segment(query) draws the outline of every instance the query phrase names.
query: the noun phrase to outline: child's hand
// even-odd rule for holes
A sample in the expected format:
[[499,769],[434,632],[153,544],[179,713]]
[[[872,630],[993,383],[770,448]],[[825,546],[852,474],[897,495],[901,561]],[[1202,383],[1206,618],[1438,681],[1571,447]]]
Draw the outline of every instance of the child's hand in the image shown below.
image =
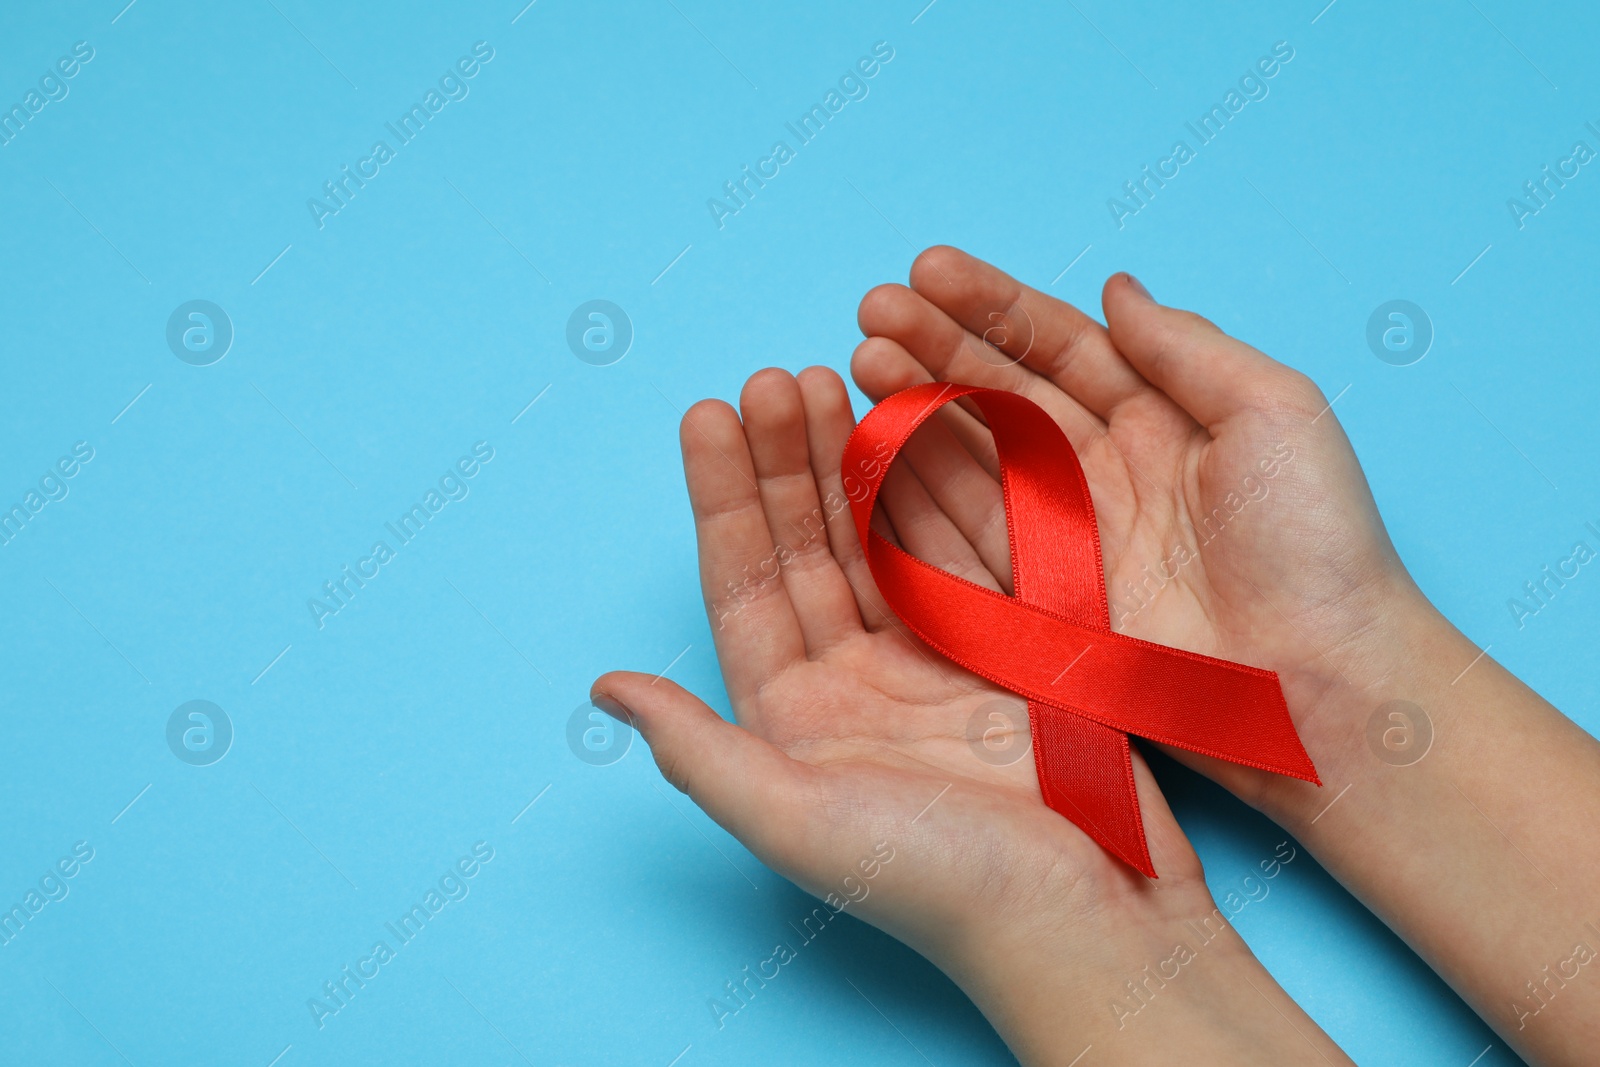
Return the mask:
[[[1350,684],[1344,673],[1426,605],[1396,557],[1355,456],[1322,392],[1306,377],[1233,339],[1197,315],[1156,304],[1130,275],[1113,275],[1103,293],[1109,330],[1066,303],[1045,296],[956,249],[932,248],[917,259],[910,287],[884,284],[866,295],[858,313],[866,339],[855,353],[852,372],[872,400],[932,379],[1020,392],[1052,414],[1071,440],[1088,478],[1099,523],[1113,628],[1145,640],[1276,670],[1306,747],[1328,781],[1326,762],[1361,740],[1363,724],[1325,706],[1323,697]],[[990,437],[977,418],[948,404],[904,453],[913,471],[984,570],[1009,591],[1009,546]],[[1313,804],[1327,800],[1310,784],[1185,752],[1173,752],[1250,800]]]
[[[1340,1055],[1260,968],[1230,929],[1202,951],[1155,1010],[1120,1020],[1113,1004],[1139,1005],[1124,985],[1173,957],[1175,943],[1198,944],[1186,920],[1200,923],[1214,912],[1194,852],[1177,827],[1143,760],[1135,754],[1135,772],[1150,850],[1161,880],[1154,883],[1110,856],[1067,820],[1043,805],[1026,738],[1026,704],[948,662],[910,636],[881,603],[852,525],[841,482],[841,452],[854,423],[844,384],[832,371],[813,367],[797,379],[778,369],[759,372],[744,387],[740,415],[721,401],[703,401],[689,411],[680,433],[698,538],[702,586],[737,727],[668,680],[617,671],[595,682],[594,701],[640,729],[664,775],[772,867],[818,896],[873,923],[917,948],[960,982],[1025,1061],[1068,1063],[1088,1044],[1113,1040],[1129,1062],[1181,1034],[1190,1048],[1229,1057],[1308,1051],[1281,1011],[1333,1058]],[[892,476],[883,498],[892,532],[904,547],[938,565],[977,573],[966,542],[906,471]],[[995,737],[1009,719],[1020,736]]]

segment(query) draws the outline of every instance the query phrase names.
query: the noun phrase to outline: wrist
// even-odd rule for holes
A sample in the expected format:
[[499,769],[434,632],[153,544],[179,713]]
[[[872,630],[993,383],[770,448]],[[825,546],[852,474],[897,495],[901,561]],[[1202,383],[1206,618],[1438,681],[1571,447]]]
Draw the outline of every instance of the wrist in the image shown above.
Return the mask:
[[1482,665],[1479,648],[1459,632],[1405,576],[1369,612],[1383,622],[1336,649],[1319,652],[1316,672],[1296,682],[1303,699],[1291,708],[1322,782],[1322,787],[1278,776],[1260,776],[1251,804],[1307,842],[1331,805],[1343,802],[1345,788],[1387,769],[1410,767],[1433,755],[1441,720],[1447,718],[1460,681]]
[[1532,1062],[1579,1063],[1599,1035],[1600,985],[1566,981],[1575,944],[1582,942],[1584,958],[1600,947],[1600,912],[1592,904],[1600,875],[1588,819],[1560,813],[1600,810],[1600,746],[1454,627],[1418,594],[1411,602],[1398,602],[1366,655],[1344,655],[1324,699],[1304,717],[1324,789],[1294,783],[1263,790],[1258,806],[1304,844],[1330,872],[1411,946],[1517,1051]]
[[1078,909],[1005,924],[964,953],[962,965],[948,968],[1024,1064],[1067,1067],[1092,1048],[1082,1062],[1109,1064],[1168,1064],[1177,1048],[1192,1067],[1210,1064],[1348,1063],[1338,1048],[1281,989],[1254,956],[1200,882],[1192,886],[1144,885],[1131,891],[1133,907],[1103,909],[1092,915]]

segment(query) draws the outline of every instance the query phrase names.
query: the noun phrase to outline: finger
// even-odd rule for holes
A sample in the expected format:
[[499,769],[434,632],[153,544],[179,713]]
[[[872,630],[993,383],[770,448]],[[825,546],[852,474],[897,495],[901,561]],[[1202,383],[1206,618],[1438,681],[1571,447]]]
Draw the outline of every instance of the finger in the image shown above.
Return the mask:
[[1104,421],[1049,380],[1029,370],[1007,363],[1008,357],[987,346],[924,297],[905,286],[881,285],[868,292],[862,301],[857,316],[864,334],[892,339],[918,360],[935,380],[977,385],[1021,394],[1045,409],[1064,430],[1075,449],[1081,452],[1106,430]]
[[[985,567],[1004,587],[1010,587],[1011,561],[1003,493],[999,482],[992,434],[953,403],[939,409],[940,416],[948,412],[951,418],[930,418],[913,433],[900,453],[935,502],[975,551]],[[870,338],[857,348],[858,377],[869,396],[879,396],[928,381],[927,371],[894,342],[884,338]],[[973,451],[983,454],[989,466],[979,462]],[[880,393],[878,387],[894,383]]]
[[741,407],[763,508],[780,556],[781,572],[810,656],[817,656],[833,644],[861,630],[861,620],[853,594],[831,550],[824,509],[813,474],[803,399],[797,380],[787,372],[776,368],[759,371],[748,380],[741,395]]
[[[848,391],[837,373],[826,367],[809,367],[797,376],[803,399],[812,472],[822,498],[831,550],[856,600],[860,620],[881,619],[889,611],[877,589],[856,530],[849,504],[849,488],[845,484],[841,467],[844,449],[855,423]],[[855,472],[851,484],[858,496],[865,472]]]
[[[946,513],[940,508],[916,473],[906,465],[896,463],[891,467],[884,479],[879,494],[879,502],[897,534],[900,546],[914,556],[933,566],[997,592],[1009,592],[985,564],[981,556]],[[1009,583],[1009,565],[1005,572]]]
[[1156,303],[1140,283],[1126,272],[1108,278],[1102,298],[1112,340],[1142,375],[1209,430],[1235,414],[1262,409],[1263,403],[1290,402],[1298,406],[1321,405],[1320,394],[1307,378],[1221,331],[1202,316]]
[[[865,394],[875,402],[906,388],[935,381],[930,372],[897,342],[884,337],[868,337],[856,348],[851,365],[852,377]],[[975,412],[975,406],[969,411],[964,398],[938,408],[935,415],[993,479],[999,480],[999,464],[991,433]]]
[[929,419],[909,440],[901,453],[935,505],[948,518],[965,542],[974,550],[984,569],[995,577],[1001,586],[1009,589],[1011,580],[1011,550],[1003,492],[999,483],[984,471],[943,424]]
[[596,680],[590,692],[594,705],[639,730],[664,778],[755,853],[781,861],[803,820],[812,772],[751,731],[724,720],[707,705],[672,681],[632,672],[611,672]]
[[1131,758],[1135,779],[1138,808],[1141,812],[1151,860],[1162,881],[1170,884],[1203,882],[1203,873],[1198,856],[1173,814],[1159,783],[1150,769],[1144,756],[1137,744],[1132,747]]
[[686,479],[695,520],[702,589],[727,688],[737,710],[743,711],[747,700],[759,686],[805,655],[804,638],[780,573],[780,566],[756,483],[754,467],[738,415],[723,401],[705,400],[693,406],[679,427]]
[[995,267],[960,250],[947,246],[934,246],[918,256],[911,270],[911,287],[971,333],[997,346],[1007,358],[1046,378],[1105,422],[1118,405],[1150,388],[1148,384],[1115,347],[1105,327],[1070,304],[1034,290]]

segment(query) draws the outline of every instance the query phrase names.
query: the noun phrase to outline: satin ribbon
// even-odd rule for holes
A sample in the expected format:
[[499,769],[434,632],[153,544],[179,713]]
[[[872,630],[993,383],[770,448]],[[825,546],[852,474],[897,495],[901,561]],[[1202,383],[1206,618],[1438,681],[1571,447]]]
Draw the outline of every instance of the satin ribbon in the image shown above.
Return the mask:
[[[864,417],[846,444],[842,466],[856,527],[878,589],[905,625],[946,658],[1027,700],[1035,764],[1044,801],[1113,854],[1150,877],[1155,877],[1140,816],[1128,734],[1232,762],[1321,784],[1290,719],[1276,673],[1120,635],[1111,629],[1097,526],[1089,489],[1076,455],[1062,431],[1042,409],[1020,395],[971,386],[929,383],[888,396]],[[995,439],[1010,538],[1014,595],[1006,596],[935,568],[900,549],[868,526],[887,469],[914,430],[939,407],[964,396],[975,401]]]

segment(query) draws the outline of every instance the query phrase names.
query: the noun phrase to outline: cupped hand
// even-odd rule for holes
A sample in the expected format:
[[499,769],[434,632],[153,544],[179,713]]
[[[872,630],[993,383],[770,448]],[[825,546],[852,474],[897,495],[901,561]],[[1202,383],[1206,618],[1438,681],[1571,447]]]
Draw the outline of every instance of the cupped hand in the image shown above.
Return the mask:
[[[974,384],[1021,393],[1052,414],[1082,461],[1096,509],[1114,629],[1145,640],[1275,670],[1306,748],[1319,765],[1344,758],[1363,733],[1345,697],[1382,676],[1386,640],[1402,614],[1429,609],[1394,553],[1357,460],[1328,400],[1307,377],[1226,335],[1200,316],[1158,304],[1129,274],[1114,275],[1103,287],[1106,325],[954,248],[934,247],[913,265],[910,287],[885,284],[866,294],[857,313],[865,339],[852,360],[856,382],[872,400],[929,380]],[[974,407],[951,404],[903,452],[916,493],[930,500],[957,543],[942,566],[1009,592],[1010,556],[992,441]],[[1317,802],[1314,786],[1195,754],[1173,751],[1251,802],[1272,807]]]
[[[594,702],[637,726],[666,777],[775,870],[912,945],[950,972],[994,1019],[1009,1009],[986,991],[1008,967],[1013,979],[1045,951],[1090,973],[1099,959],[1109,974],[1149,962],[1142,941],[1165,921],[1208,914],[1211,906],[1194,852],[1180,831],[1142,759],[1135,757],[1137,787],[1159,884],[1119,862],[1043,802],[1028,746],[1025,703],[941,658],[908,633],[879,597],[850,518],[839,464],[854,421],[844,382],[831,370],[812,368],[795,377],[781,370],[761,370],[744,386],[740,412],[715,399],[695,404],[681,424],[681,446],[698,539],[701,584],[736,725],[669,680],[621,671],[595,682]],[[905,548],[943,567],[967,544],[909,472],[891,476],[880,523]],[[1164,933],[1156,938],[1162,955],[1172,951]]]

